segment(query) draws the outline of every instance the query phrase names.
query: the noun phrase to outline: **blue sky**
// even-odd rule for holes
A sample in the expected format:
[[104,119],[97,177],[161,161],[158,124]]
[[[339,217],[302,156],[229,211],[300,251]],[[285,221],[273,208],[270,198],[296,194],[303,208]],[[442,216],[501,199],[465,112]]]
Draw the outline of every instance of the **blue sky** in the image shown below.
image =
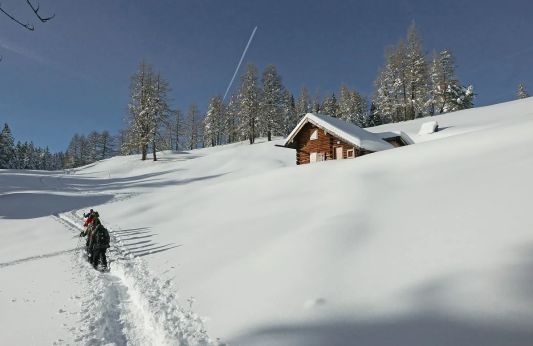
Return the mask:
[[478,96],[474,104],[481,106],[514,99],[517,83],[524,82],[529,91],[533,92],[533,0],[425,1],[411,0],[339,1],[243,0],[239,1],[103,0],[40,0],[42,14],[55,13],[57,17],[45,24],[38,23],[21,0],[2,0],[2,6],[23,20],[33,22],[37,30],[30,32],[18,26],[6,17],[0,15],[0,53],[3,57],[0,67],[0,121],[9,123],[17,140],[33,140],[38,146],[48,146],[54,151],[64,150],[73,134],[105,129],[115,132],[122,127],[128,100],[129,79],[143,57],[154,65],[169,81],[172,88],[172,104],[185,111],[193,101],[205,110],[209,97],[224,92],[252,29],[259,27],[245,61],[257,63],[261,69],[268,63],[276,64],[286,86],[296,95],[303,84],[313,93],[319,88],[322,95],[337,91],[342,82],[370,97],[377,72],[383,61],[384,49],[402,39],[411,21],[415,20],[427,53],[449,47],[456,57],[459,77],[465,84],[472,83]]

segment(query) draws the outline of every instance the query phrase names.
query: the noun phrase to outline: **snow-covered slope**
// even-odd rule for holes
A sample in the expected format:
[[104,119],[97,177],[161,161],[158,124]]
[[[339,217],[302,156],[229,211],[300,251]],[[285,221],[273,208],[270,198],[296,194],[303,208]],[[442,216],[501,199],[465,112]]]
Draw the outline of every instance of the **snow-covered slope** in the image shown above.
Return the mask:
[[[33,310],[22,289],[32,282],[32,271],[39,270],[45,283],[38,298],[55,290],[51,282],[71,282],[69,275],[78,275],[77,282],[38,307],[37,316],[58,316],[59,308],[73,316],[53,324],[45,341],[70,340],[67,331],[81,314],[89,325],[110,330],[126,326],[124,333],[98,334],[85,329],[73,334],[87,344],[97,335],[109,343],[165,343],[180,335],[172,332],[188,330],[186,343],[207,342],[194,312],[205,318],[203,324],[212,340],[219,338],[233,345],[527,345],[533,344],[533,222],[529,214],[529,196],[533,194],[533,98],[434,117],[442,131],[417,139],[417,144],[347,160],[295,166],[295,152],[263,142],[252,146],[243,143],[182,153],[164,152],[159,162],[142,162],[136,157],[116,157],[66,174],[38,172],[1,171],[0,224],[8,238],[0,243],[0,279],[10,283],[0,291],[1,324],[15,327],[23,323],[25,310]],[[90,279],[80,257],[75,257],[73,231],[83,208],[96,207],[116,239],[111,273]],[[123,320],[121,325],[97,321],[104,306],[92,303],[86,284],[118,306],[108,313]],[[414,137],[425,119],[373,128],[371,132],[400,131]],[[42,331],[33,326],[25,336],[0,336],[0,343],[32,339]],[[160,327],[157,340],[137,331],[142,325]],[[59,306],[71,296],[79,305]],[[151,281],[159,289],[145,295]],[[176,310],[176,314],[159,315],[158,310]],[[83,298],[75,299],[77,289],[86,292]],[[56,213],[58,221],[46,216]],[[175,302],[173,292],[181,296]]]

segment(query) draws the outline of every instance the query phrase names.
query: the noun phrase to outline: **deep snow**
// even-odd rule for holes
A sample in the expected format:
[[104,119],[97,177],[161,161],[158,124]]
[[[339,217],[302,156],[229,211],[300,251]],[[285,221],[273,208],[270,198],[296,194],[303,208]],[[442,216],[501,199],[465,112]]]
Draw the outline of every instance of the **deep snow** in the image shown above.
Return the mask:
[[[346,160],[295,166],[295,152],[263,142],[252,146],[242,143],[181,153],[164,152],[158,162],[141,162],[138,157],[117,157],[67,173],[0,171],[0,225],[5,238],[0,244],[0,324],[19,333],[1,334],[0,344],[94,343],[99,337],[118,344],[169,343],[186,333],[188,343],[207,342],[204,327],[214,343],[217,337],[234,345],[529,345],[533,344],[533,237],[529,198],[533,193],[533,98],[369,129],[374,132],[405,132],[418,144]],[[95,275],[74,250],[81,212],[94,206],[115,237],[111,274]],[[418,135],[421,123],[436,119],[440,130],[432,134]]]

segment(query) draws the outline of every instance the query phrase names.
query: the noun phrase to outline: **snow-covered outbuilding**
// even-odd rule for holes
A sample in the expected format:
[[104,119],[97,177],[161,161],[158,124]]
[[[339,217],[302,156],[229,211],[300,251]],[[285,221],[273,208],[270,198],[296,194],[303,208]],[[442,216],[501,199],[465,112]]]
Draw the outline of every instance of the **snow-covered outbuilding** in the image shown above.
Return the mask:
[[341,119],[321,114],[307,113],[288,136],[283,144],[286,147],[296,149],[296,164],[302,164],[311,163],[319,161],[353,158],[375,152],[389,149],[406,144],[402,141],[400,136],[396,136],[388,141],[389,138],[382,139],[379,135],[367,131],[351,123],[349,123]]

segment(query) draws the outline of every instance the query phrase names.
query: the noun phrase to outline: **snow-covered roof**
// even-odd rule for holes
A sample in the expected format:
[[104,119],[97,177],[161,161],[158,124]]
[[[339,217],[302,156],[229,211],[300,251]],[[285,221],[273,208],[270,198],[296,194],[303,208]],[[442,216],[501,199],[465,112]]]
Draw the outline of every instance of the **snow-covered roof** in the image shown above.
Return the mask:
[[303,127],[306,123],[310,123],[324,130],[338,138],[352,145],[371,151],[380,151],[393,148],[391,144],[383,140],[378,136],[363,129],[351,123],[349,123],[341,119],[322,114],[308,113],[299,121],[299,123],[288,136],[283,145],[288,146],[297,134]]

